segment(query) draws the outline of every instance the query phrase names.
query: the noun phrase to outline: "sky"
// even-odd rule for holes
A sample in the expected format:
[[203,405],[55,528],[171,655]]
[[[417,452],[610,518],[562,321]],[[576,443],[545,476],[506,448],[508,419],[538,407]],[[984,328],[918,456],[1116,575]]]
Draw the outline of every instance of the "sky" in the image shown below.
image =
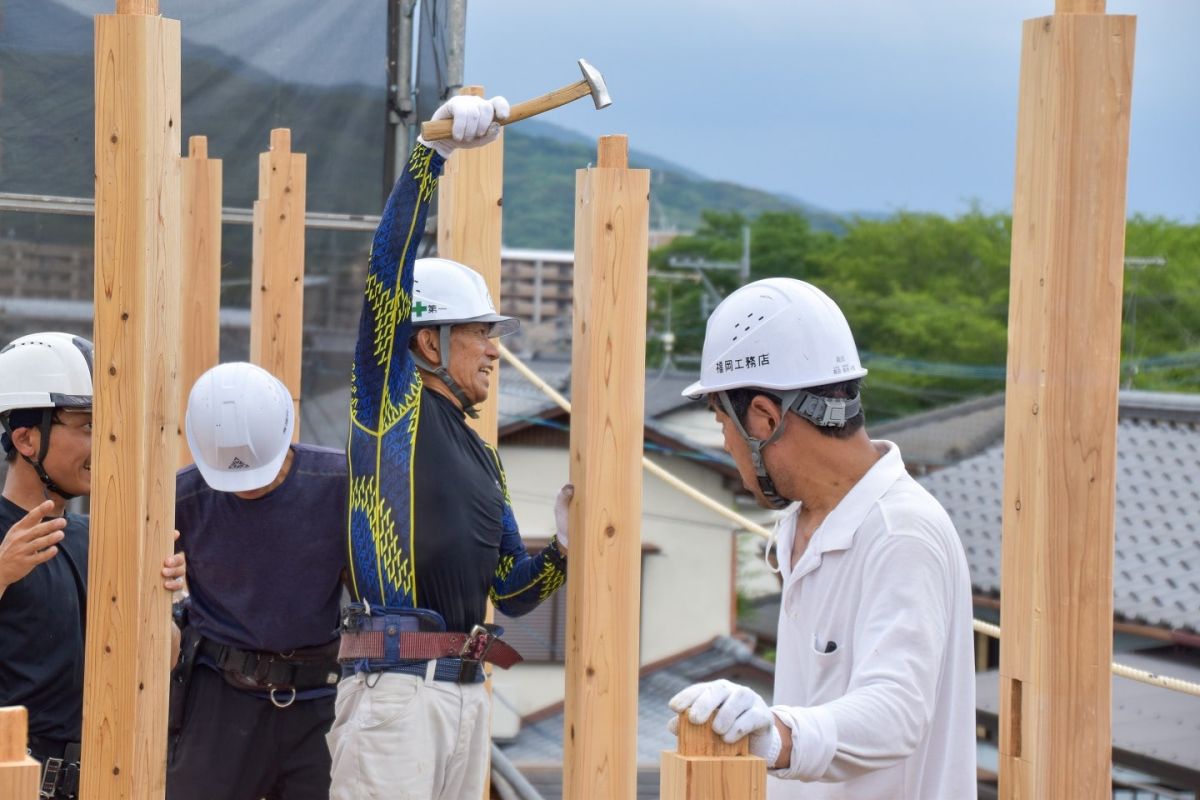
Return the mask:
[[[574,61],[583,56],[603,72],[615,103],[602,113],[579,104],[547,114],[547,120],[593,135],[627,133],[632,147],[671,159],[707,176],[792,195],[837,212],[911,210],[958,214],[977,202],[986,210],[1011,210],[1022,21],[1053,12],[1053,0],[757,0],[740,4],[710,0],[609,0],[591,7],[553,0],[471,0],[468,6],[466,77],[517,101],[573,80]],[[1108,13],[1137,13],[1127,209],[1200,223],[1200,3],[1196,0],[1108,0]]]
[[[693,0],[612,0],[587,4],[574,0],[468,0],[465,79],[516,103],[579,79],[576,61],[584,56],[604,74],[615,104],[599,113],[584,101],[548,113],[541,119],[592,136],[627,133],[632,148],[671,160],[707,177],[789,195],[838,213],[908,210],[958,215],[977,203],[987,212],[1011,209],[1022,21],[1052,13],[1055,0]],[[1196,0],[1108,0],[1108,12],[1138,15],[1129,160],[1128,211],[1200,223],[1200,3]],[[384,0],[162,0],[163,13],[183,20],[184,36],[234,53],[275,75],[318,82],[383,81]],[[90,13],[111,11],[112,0],[61,0],[67,6]]]

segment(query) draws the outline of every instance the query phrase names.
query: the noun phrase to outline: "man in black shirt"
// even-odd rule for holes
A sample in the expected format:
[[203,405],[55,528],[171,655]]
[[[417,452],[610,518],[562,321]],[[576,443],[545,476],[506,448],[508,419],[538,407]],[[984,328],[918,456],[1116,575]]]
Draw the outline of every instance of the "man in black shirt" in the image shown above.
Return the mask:
[[372,244],[352,376],[348,537],[351,594],[357,603],[346,614],[340,655],[346,673],[338,689],[337,718],[328,738],[333,757],[331,799],[338,800],[408,797],[435,800],[482,797],[490,749],[489,703],[480,662],[510,667],[520,656],[483,623],[488,599],[509,617],[527,613],[561,587],[566,579],[567,509],[573,490],[565,487],[556,502],[556,535],[537,555],[528,553],[520,535],[498,451],[468,427],[465,417],[489,397],[499,353],[494,339],[515,331],[518,320],[497,314],[481,275],[464,265],[441,258],[415,259],[418,242],[445,157],[457,147],[482,146],[499,135],[494,119],[508,116],[507,101],[458,95],[433,115],[453,120],[454,138],[429,144],[420,139],[387,202]]
[[[4,429],[2,443],[8,465],[0,505],[0,671],[0,706],[24,705],[28,708],[30,754],[46,766],[43,797],[74,798],[82,715],[88,550],[88,517],[64,511],[67,499],[90,494],[92,395],[92,345],[87,340],[64,333],[38,333],[18,339],[0,351],[0,421]],[[183,587],[183,557],[177,554],[164,562],[164,588],[174,591]]]

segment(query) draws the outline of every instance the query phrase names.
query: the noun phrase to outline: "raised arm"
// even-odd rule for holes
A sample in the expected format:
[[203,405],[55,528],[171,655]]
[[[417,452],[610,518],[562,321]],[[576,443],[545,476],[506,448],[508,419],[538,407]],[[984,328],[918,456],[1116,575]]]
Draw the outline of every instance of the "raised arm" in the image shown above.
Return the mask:
[[434,189],[444,163],[443,157],[427,146],[419,143],[413,150],[387,201],[371,247],[351,383],[351,411],[353,424],[376,432],[380,427],[381,411],[387,403],[399,401],[412,381],[414,368],[407,346],[411,330],[411,300],[414,263]]

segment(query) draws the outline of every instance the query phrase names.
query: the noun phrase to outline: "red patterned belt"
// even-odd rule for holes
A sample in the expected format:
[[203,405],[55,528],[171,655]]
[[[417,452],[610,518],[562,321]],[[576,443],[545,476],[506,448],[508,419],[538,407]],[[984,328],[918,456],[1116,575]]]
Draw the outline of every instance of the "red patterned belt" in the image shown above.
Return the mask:
[[452,632],[401,632],[391,626],[384,630],[353,632],[343,631],[337,659],[344,663],[364,659],[379,660],[392,657],[388,652],[387,638],[398,637],[398,650],[393,657],[403,660],[430,660],[446,658],[459,658],[466,661],[487,662],[506,669],[523,660],[516,650],[481,626],[475,626],[471,634]]

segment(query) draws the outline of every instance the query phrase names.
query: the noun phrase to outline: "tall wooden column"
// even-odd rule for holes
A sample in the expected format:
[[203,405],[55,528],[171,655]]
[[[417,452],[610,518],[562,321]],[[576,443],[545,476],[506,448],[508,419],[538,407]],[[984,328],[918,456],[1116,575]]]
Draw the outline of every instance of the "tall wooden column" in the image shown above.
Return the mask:
[[177,359],[179,330],[180,178],[180,30],[178,22],[159,17],[156,0],[118,0],[115,14],[95,17],[95,369],[89,574],[81,796],[92,800],[162,798],[165,781],[166,724],[171,635],[170,594],[161,587],[161,562],[172,552],[178,407]]
[[259,196],[253,205],[254,228],[252,246],[250,360],[268,371],[286,385],[293,397],[295,417],[293,441],[300,439],[301,370],[302,366],[306,191],[306,155],[291,152],[291,130],[283,128],[271,130],[269,151],[259,155]]
[[193,463],[183,432],[188,395],[196,380],[219,361],[219,334],[222,179],[222,160],[208,158],[207,139],[203,136],[191,136],[189,140],[189,155],[182,159],[182,184],[181,325],[184,332],[181,338],[179,428],[179,467]]
[[41,764],[27,755],[27,711],[23,706],[0,708],[0,798],[7,800],[38,800]]
[[570,472],[576,491],[571,510],[568,568],[568,606],[564,748],[564,796],[573,800],[592,798],[630,798],[636,796],[636,752],[639,652],[640,562],[644,413],[649,171],[628,169],[626,136],[601,137],[596,168],[577,171]]
[[[467,265],[483,275],[496,309],[500,309],[500,295],[503,174],[503,131],[499,138],[487,146],[456,151],[447,162],[438,186],[437,231],[438,255]],[[467,419],[468,424],[488,443],[498,447],[498,411],[500,403],[500,361],[496,360],[491,376],[489,401],[476,407],[480,417]],[[484,96],[484,86],[463,86],[459,95]],[[494,618],[494,610],[489,601],[486,618],[490,623]],[[490,796],[490,785],[486,785],[484,797]],[[490,677],[491,665],[484,665]]]
[[[503,176],[503,132],[501,137],[487,146],[456,151],[448,161],[438,187],[437,240],[439,256],[462,263],[478,271],[484,278],[498,311],[500,306],[500,284]],[[497,360],[491,379],[491,394],[488,402],[478,406],[479,418],[467,420],[486,442],[497,444],[500,366]],[[484,96],[483,86],[464,86],[460,95]]]
[[744,738],[732,744],[725,743],[712,729],[710,723],[699,725],[691,723],[686,712],[679,715],[678,752],[662,752],[660,800],[766,800],[766,763],[764,759],[749,754],[749,737]]
[[1024,23],[1014,202],[1005,447],[1002,596],[1000,791],[1004,798],[1107,798],[1111,796],[1112,568],[1114,537],[1115,465],[1127,160],[1135,18],[1104,15],[1104,0],[1059,0],[1055,15]]

